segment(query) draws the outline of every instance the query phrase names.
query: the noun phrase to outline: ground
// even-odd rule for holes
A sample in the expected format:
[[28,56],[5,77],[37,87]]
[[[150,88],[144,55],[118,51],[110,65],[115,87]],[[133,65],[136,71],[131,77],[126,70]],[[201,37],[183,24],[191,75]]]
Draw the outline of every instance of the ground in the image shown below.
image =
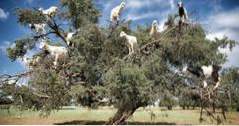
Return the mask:
[[[0,124],[103,124],[111,117],[112,117],[116,110],[112,108],[106,107],[95,110],[91,110],[86,108],[71,108],[67,107],[57,112],[52,113],[49,117],[45,118],[39,116],[39,112],[27,111],[21,112],[17,110],[12,108],[9,114],[7,110],[0,110]],[[176,108],[171,111],[161,108],[152,108],[150,112],[148,109],[139,108],[136,112],[128,121],[128,124],[142,124],[140,125],[149,124],[161,124],[165,125],[170,124],[168,125],[179,124],[216,124],[216,122],[211,122],[209,118],[205,121],[201,123],[199,121],[199,110],[183,110]],[[230,124],[239,125],[239,113],[234,112],[230,112],[226,114],[228,118],[223,124]]]

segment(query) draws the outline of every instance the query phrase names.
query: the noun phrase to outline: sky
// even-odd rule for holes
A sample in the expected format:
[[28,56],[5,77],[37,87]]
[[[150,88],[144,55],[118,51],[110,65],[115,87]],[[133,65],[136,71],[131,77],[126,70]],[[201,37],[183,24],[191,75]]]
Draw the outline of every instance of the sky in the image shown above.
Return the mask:
[[[188,12],[190,20],[202,24],[202,25],[206,31],[208,39],[214,39],[215,37],[222,38],[226,36],[230,38],[239,42],[239,0],[183,0],[185,6]],[[51,6],[60,6],[59,0],[0,0],[0,74],[13,74],[24,71],[25,67],[21,60],[18,60],[14,62],[10,61],[6,54],[6,48],[11,46],[16,39],[29,35],[30,32],[28,28],[22,26],[17,23],[17,19],[15,13],[15,8],[39,8],[41,7],[45,9],[49,8]],[[138,24],[150,25],[153,20],[158,20],[161,29],[163,28],[163,24],[167,18],[167,15],[177,13],[177,4],[178,0],[126,0],[126,6],[122,14],[121,19],[128,20],[132,20],[132,26],[133,28]],[[96,6],[100,10],[101,14],[99,23],[102,27],[109,25],[109,20],[111,9],[120,4],[121,0],[93,0]],[[220,50],[228,54],[228,61],[223,67],[233,67],[231,66],[239,67],[239,45],[230,52],[229,50]]]

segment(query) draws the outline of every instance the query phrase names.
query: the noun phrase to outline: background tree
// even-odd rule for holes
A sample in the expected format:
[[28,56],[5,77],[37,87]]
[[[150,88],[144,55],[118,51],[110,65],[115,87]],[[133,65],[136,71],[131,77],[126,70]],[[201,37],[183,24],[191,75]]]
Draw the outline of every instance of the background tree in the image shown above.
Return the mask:
[[239,86],[239,75],[238,68],[230,68],[225,70],[224,70],[222,74],[224,79],[223,78],[223,83],[224,85],[227,89],[229,97],[230,98],[228,102],[231,108],[237,111],[239,111],[239,94],[238,90]]
[[177,102],[176,97],[174,97],[169,94],[164,96],[163,96],[160,101],[160,106],[167,107],[168,110],[172,110],[174,106],[175,107],[177,104]]
[[198,96],[197,90],[191,90],[187,88],[184,88],[178,99],[179,106],[183,108],[184,109],[190,109],[190,107],[193,109],[197,108],[195,107],[200,107],[200,96]]

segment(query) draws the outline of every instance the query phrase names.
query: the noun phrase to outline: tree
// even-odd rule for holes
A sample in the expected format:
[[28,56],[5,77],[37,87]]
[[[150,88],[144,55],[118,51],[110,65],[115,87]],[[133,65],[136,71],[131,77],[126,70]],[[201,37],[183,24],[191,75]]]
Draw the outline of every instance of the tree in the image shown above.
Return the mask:
[[177,99],[176,101],[175,97],[170,96],[170,94],[166,95],[161,98],[160,105],[161,106],[167,107],[168,110],[172,110],[175,105],[176,107],[177,103]]
[[[15,76],[7,75],[2,76],[1,83],[4,84],[11,78],[17,79],[28,76],[29,80],[27,87],[23,86],[20,88],[22,93],[15,92],[19,95],[12,95],[15,97],[21,97],[21,105],[29,107],[37,107],[37,110],[43,110],[48,113],[53,110],[59,109],[73,98],[77,98],[78,102],[85,106],[94,107],[104,98],[108,98],[110,103],[114,105],[118,110],[114,116],[109,120],[108,124],[124,124],[127,119],[140,107],[144,107],[165,96],[176,97],[183,93],[183,89],[196,90],[196,95],[200,97],[202,110],[206,111],[214,117],[207,109],[211,104],[205,96],[200,92],[208,93],[201,86],[201,79],[189,76],[182,76],[179,72],[175,72],[176,70],[180,71],[184,65],[189,64],[194,66],[198,66],[214,64],[223,64],[226,60],[226,56],[218,51],[219,47],[225,47],[229,44],[232,49],[235,45],[235,41],[229,40],[225,38],[221,40],[217,39],[214,41],[207,40],[205,33],[200,25],[185,27],[182,32],[178,32],[178,25],[173,25],[161,33],[160,38],[156,40],[149,36],[147,28],[140,26],[135,30],[130,29],[130,21],[122,23],[113,28],[101,27],[97,25],[97,20],[100,12],[96,9],[91,0],[62,0],[61,4],[63,8],[55,17],[49,17],[34,9],[18,9],[17,12],[19,23],[24,26],[28,26],[28,24],[41,23],[47,24],[47,33],[43,34],[37,34],[33,32],[32,35],[26,38],[16,40],[14,47],[8,49],[8,57],[14,61],[19,58],[23,58],[27,51],[32,49],[42,39],[48,38],[48,42],[53,45],[57,43],[59,45],[66,46],[65,29],[80,29],[76,36],[72,40],[74,47],[68,47],[69,56],[61,61],[59,66],[55,67],[52,62],[52,58],[47,52],[43,50],[38,54],[41,58],[40,62],[26,73],[20,74]],[[125,39],[118,36],[122,30],[138,38],[138,48],[135,54],[129,55],[125,43]],[[60,24],[63,21],[69,21],[69,26],[63,29]],[[19,89],[19,86],[14,86],[13,90]],[[218,97],[212,97],[212,100],[218,100]],[[28,101],[33,98],[35,102]],[[216,94],[217,90],[212,93]]]
[[197,90],[191,90],[187,88],[184,88],[182,93],[180,94],[179,98],[178,102],[179,101],[180,108],[181,107],[184,109],[189,109],[191,106],[193,110],[194,109],[196,108],[194,107],[199,107],[200,105],[200,96],[198,96]]
[[239,95],[238,91],[239,87],[239,80],[238,76],[239,78],[238,68],[229,68],[223,71],[223,85],[224,85],[226,89],[227,87],[227,92],[229,96],[229,101],[226,103],[230,103],[228,105],[233,109],[234,109],[238,111],[239,111]]
[[88,23],[88,21],[93,23],[97,23],[98,22],[99,12],[95,7],[92,2],[91,0],[61,0],[62,6],[67,10],[63,13],[63,17],[64,17],[69,20],[72,24],[72,26],[76,29],[77,29],[84,25]]

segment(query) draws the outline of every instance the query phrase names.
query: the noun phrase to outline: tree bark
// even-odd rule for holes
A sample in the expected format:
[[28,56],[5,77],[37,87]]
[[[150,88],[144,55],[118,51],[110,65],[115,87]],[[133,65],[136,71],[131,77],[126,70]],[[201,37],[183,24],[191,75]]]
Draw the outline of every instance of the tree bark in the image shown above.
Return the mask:
[[214,101],[212,104],[213,111],[215,114],[216,110],[216,107]]
[[172,106],[167,106],[168,111],[169,110],[172,110]]
[[184,111],[186,108],[185,106],[182,107]]
[[127,119],[131,116],[132,116],[134,112],[139,108],[137,107],[129,109],[126,107],[121,107],[123,108],[119,108],[115,115],[109,120],[110,121],[105,124],[108,125],[123,125],[125,124]]

